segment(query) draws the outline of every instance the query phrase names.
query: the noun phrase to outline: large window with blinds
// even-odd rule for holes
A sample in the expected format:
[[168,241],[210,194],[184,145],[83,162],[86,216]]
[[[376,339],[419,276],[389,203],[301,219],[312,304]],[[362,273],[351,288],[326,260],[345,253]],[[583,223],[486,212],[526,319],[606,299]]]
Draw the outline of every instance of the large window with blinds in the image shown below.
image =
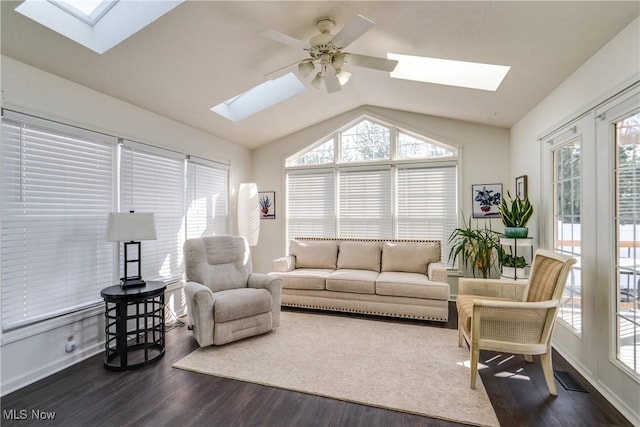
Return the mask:
[[228,166],[194,157],[189,157],[187,164],[186,222],[186,237],[191,238],[221,234],[227,232],[228,222]]
[[443,143],[367,117],[362,117],[318,142],[286,159],[287,240],[297,237],[336,237],[436,239],[443,243],[442,259],[446,261],[449,250],[447,246],[448,237],[457,224],[457,150]]
[[141,241],[143,258],[141,275],[148,280],[174,281],[180,279],[182,272],[182,246],[185,234],[185,156],[170,151],[125,141],[120,151],[120,211],[153,212],[155,219],[157,240]]
[[182,275],[182,246],[185,238],[228,233],[228,165],[187,156],[176,152],[130,141],[118,142],[119,138],[10,111],[3,111],[0,152],[2,158],[1,209],[1,314],[2,329],[7,330],[77,311],[100,302],[100,290],[117,282],[122,264],[119,255],[120,245],[105,241],[107,213],[118,211],[154,212],[158,239],[143,242],[142,275],[149,280],[178,281]]
[[114,191],[116,142],[115,138],[31,117],[7,113],[2,121],[1,142],[2,172],[1,224],[2,328],[6,330],[76,310],[100,300],[99,290],[113,283],[114,245],[105,241],[106,219],[109,212],[113,211],[115,198]]

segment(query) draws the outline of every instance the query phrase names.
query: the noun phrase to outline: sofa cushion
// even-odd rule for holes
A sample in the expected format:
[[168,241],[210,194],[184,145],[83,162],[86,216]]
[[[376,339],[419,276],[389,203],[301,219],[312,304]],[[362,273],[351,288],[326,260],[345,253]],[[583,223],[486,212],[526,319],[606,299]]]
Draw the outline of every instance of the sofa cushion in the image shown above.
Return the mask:
[[418,273],[394,272],[381,272],[376,281],[376,294],[381,295],[420,298],[443,300],[448,300],[450,296],[450,289],[448,283],[429,281],[426,275]]
[[355,269],[368,270],[380,272],[381,250],[380,242],[341,241],[339,247],[337,266],[338,269]]
[[244,288],[238,288],[215,292],[214,295],[214,320],[217,322],[226,322],[247,317],[253,316],[271,311],[272,300],[271,295],[266,289]]
[[377,272],[366,270],[343,269],[335,271],[328,276],[326,280],[326,289],[332,291],[356,293],[373,294],[375,293],[375,281],[378,276]]
[[290,244],[290,254],[296,257],[295,268],[302,268],[336,269],[338,249],[338,245],[336,241],[302,241],[292,240]]
[[427,274],[427,267],[430,262],[436,262],[440,260],[439,246],[435,243],[425,242],[384,242],[382,249],[382,272],[406,272]]
[[273,272],[269,273],[282,279],[282,288],[294,289],[323,290],[325,289],[325,278],[335,271],[332,269],[306,269],[298,269],[287,272]]

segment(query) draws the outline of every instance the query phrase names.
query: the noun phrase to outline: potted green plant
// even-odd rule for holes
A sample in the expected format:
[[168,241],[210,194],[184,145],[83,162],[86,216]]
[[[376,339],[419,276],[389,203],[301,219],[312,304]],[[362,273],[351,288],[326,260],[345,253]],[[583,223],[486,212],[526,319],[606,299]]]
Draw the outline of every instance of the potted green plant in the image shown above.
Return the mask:
[[505,236],[509,238],[526,238],[528,235],[528,231],[527,224],[533,213],[533,208],[528,198],[523,199],[517,198],[513,199],[508,191],[507,193],[507,198],[503,198],[498,208],[502,218],[502,221],[505,227]]
[[516,279],[525,277],[525,268],[528,264],[524,256],[519,256],[515,257],[510,254],[503,254],[501,262],[502,268],[502,275],[503,277]]
[[491,269],[495,266],[501,249],[499,233],[485,226],[481,228],[473,228],[471,217],[468,224],[465,223],[464,227],[455,229],[451,234],[448,240],[451,245],[449,256],[449,260],[455,263],[457,259],[461,260],[465,268],[471,267],[474,278],[477,270],[485,279],[489,277]]

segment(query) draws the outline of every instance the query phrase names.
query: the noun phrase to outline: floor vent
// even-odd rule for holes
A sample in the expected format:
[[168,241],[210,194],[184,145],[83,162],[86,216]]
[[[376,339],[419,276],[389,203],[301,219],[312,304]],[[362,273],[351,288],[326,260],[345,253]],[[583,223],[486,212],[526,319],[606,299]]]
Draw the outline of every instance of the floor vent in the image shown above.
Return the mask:
[[575,378],[570,372],[564,371],[554,371],[554,376],[558,381],[566,390],[573,391],[588,393],[588,392]]

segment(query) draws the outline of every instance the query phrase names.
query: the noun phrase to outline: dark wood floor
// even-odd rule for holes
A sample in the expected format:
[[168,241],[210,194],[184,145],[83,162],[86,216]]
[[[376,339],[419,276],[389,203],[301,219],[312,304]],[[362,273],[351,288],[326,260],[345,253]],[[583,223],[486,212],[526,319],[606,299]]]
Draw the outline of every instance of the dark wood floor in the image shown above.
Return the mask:
[[[156,364],[137,370],[125,372],[109,372],[102,367],[103,355],[98,355],[6,396],[1,399],[2,426],[48,425],[53,426],[334,426],[460,426],[460,424],[356,404],[175,369],[171,365],[196,348],[197,344],[185,326],[168,331],[166,356]],[[529,365],[522,357],[482,352],[480,361],[489,366],[480,371],[483,382],[502,426],[632,426],[629,422],[617,411],[559,356],[554,354],[554,369],[571,372],[588,393],[568,391],[558,384],[559,393],[556,398],[549,396],[538,360]],[[55,412],[55,420],[46,421],[33,419],[32,411]],[[451,319],[446,327],[456,329],[455,306],[450,305]],[[28,420],[9,420],[11,413],[18,415],[26,413]],[[392,320],[426,325],[438,327],[438,323]]]

